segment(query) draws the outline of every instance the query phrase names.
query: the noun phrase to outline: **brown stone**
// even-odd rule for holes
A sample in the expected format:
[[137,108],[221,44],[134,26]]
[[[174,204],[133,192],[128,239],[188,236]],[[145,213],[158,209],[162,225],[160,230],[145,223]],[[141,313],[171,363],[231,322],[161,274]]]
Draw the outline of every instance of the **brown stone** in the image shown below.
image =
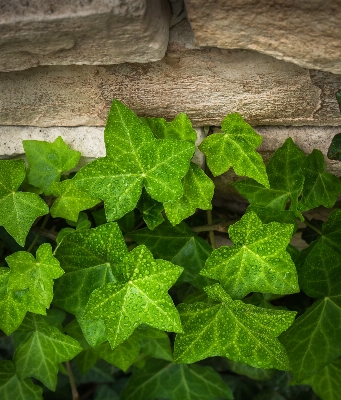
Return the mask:
[[234,1],[222,0],[185,0],[189,20],[194,31],[197,44],[201,46],[211,46],[228,49],[240,48],[254,50],[277,58],[282,60],[289,61],[306,68],[317,69],[341,74],[341,0],[271,0],[238,0]]

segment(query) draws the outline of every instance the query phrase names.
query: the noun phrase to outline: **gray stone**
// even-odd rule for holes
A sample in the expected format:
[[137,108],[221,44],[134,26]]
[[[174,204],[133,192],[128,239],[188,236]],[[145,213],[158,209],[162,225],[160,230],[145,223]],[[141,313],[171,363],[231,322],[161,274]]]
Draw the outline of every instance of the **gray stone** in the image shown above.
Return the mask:
[[167,0],[57,0],[32,0],[28,1],[16,0],[0,0],[0,71],[22,70],[40,65],[98,64],[113,64],[126,62],[143,63],[161,59],[164,55],[167,47],[169,32],[170,8]]
[[341,73],[341,5],[340,0],[312,0],[308,1],[300,0],[278,0],[274,1],[264,0],[238,0],[234,1],[222,0],[185,0],[189,20],[194,31],[197,44],[201,46],[211,46],[230,49],[240,48],[253,50],[270,55],[279,59],[292,62],[306,68],[318,69],[339,74]]

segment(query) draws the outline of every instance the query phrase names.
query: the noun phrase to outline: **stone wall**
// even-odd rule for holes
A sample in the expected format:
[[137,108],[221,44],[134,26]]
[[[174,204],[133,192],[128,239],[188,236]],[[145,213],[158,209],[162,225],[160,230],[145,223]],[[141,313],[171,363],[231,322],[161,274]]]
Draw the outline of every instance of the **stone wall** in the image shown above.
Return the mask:
[[[21,140],[27,138],[53,140],[59,133],[74,148],[91,158],[104,155],[102,132],[112,99],[117,98],[129,106],[139,115],[172,118],[180,112],[186,112],[196,127],[207,125],[219,126],[224,116],[231,112],[238,112],[264,136],[263,153],[267,156],[290,135],[306,152],[315,147],[320,149],[325,153],[334,134],[341,131],[341,116],[335,97],[336,91],[341,90],[341,1],[245,0],[185,0],[185,6],[181,0],[62,0],[0,0],[0,157],[13,157],[22,153]],[[328,162],[328,168],[341,175],[341,169],[336,162]]]

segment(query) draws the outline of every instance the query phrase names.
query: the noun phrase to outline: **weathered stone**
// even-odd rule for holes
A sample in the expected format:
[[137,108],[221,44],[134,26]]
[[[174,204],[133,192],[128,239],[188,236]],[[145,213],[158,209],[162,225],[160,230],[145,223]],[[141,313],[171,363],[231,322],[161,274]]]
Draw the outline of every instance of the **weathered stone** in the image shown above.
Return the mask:
[[[232,112],[239,112],[249,122],[254,125],[341,125],[341,119],[334,93],[329,93],[331,87],[341,87],[341,76],[329,74],[327,82],[321,79],[315,84],[308,71],[293,64],[284,62],[258,53],[244,50],[230,50],[208,49],[203,51],[193,50],[170,52],[161,61],[145,64],[122,64],[110,66],[45,66],[23,71],[0,73],[0,125],[65,126],[104,126],[111,102],[115,98],[121,100],[140,115],[144,115],[171,119],[181,112],[186,112],[195,126],[212,125],[220,125],[223,117]],[[328,97],[320,99],[321,90]],[[324,86],[329,88],[326,92]]]
[[225,0],[185,0],[189,20],[194,31],[197,44],[201,46],[211,46],[230,49],[240,48],[254,50],[270,55],[279,59],[292,62],[306,68],[318,69],[341,74],[341,6],[340,1],[324,0],[297,1],[293,0],[237,0],[232,2]]
[[169,31],[170,8],[167,0],[119,0],[115,1],[99,0],[58,0],[32,0],[28,1],[14,0],[0,0],[0,71],[21,70],[40,65],[98,64],[113,64],[127,62],[137,62],[142,63],[161,59],[164,55],[167,47]]

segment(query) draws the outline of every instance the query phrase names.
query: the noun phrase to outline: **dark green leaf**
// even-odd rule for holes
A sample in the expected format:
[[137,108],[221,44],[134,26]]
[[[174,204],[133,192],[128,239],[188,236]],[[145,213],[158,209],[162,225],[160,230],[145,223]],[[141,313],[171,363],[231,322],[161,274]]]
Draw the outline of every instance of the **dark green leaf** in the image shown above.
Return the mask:
[[341,190],[341,182],[337,177],[330,173],[324,172],[325,168],[325,162],[324,157],[321,151],[314,149],[312,153],[308,155],[302,165],[302,168],[304,176],[304,183],[301,200],[299,204],[299,210],[304,211],[323,205],[327,208],[331,208],[335,203],[337,197]]
[[142,193],[141,197],[137,205],[137,207],[140,211],[147,226],[150,230],[154,229],[164,221],[164,218],[162,214],[164,208],[163,204],[158,202],[150,197],[150,195],[146,191],[145,188]]
[[329,159],[334,160],[341,160],[341,133],[339,133],[334,136],[330,145],[328,149],[327,156]]
[[44,317],[33,314],[28,314],[19,329],[19,331],[27,333],[27,338],[19,346],[16,350],[14,357],[14,362],[16,366],[18,375],[22,381],[28,377],[33,377],[41,381],[47,387],[51,390],[55,390],[57,382],[58,364],[69,360],[75,357],[82,349],[78,342],[72,338],[63,334],[56,328],[49,325]]
[[214,176],[220,175],[228,170],[232,166],[236,174],[240,176],[247,176],[254,179],[264,186],[269,187],[269,182],[266,173],[265,166],[261,157],[255,150],[262,142],[262,137],[256,133],[250,125],[246,123],[239,114],[234,113],[227,116],[222,122],[222,126],[223,134],[218,133],[211,135],[204,139],[199,148],[206,156],[208,166]]
[[146,245],[153,254],[155,258],[160,258],[171,262],[184,268],[184,271],[178,282],[189,282],[199,288],[209,285],[213,281],[199,275],[200,270],[202,269],[208,257],[212,252],[212,248],[201,238],[195,235],[191,229],[183,222],[173,228],[170,223],[166,222],[161,225],[152,231],[146,228],[130,233],[130,235],[137,243]]
[[151,197],[160,202],[175,200],[181,197],[183,192],[181,180],[187,172],[190,160],[194,152],[194,146],[188,142],[169,139],[156,140],[150,129],[131,111],[124,105],[115,99],[111,107],[105,131],[106,157],[97,159],[81,169],[74,178],[75,184],[80,188],[89,192],[91,196],[104,200],[107,220],[113,220],[118,219],[135,208],[141,194],[143,185]]
[[176,335],[174,357],[176,362],[191,363],[210,357],[220,355],[235,361],[266,369],[276,368],[282,370],[289,370],[289,361],[285,350],[276,337],[292,324],[296,313],[282,310],[270,310],[245,304],[239,300],[233,301],[229,295],[218,284],[205,288],[206,293],[216,302],[209,304],[205,303],[183,304],[178,306],[184,332]]
[[276,370],[270,369],[264,369],[252,367],[248,365],[229,360],[228,359],[228,364],[232,372],[237,373],[235,374],[243,375],[255,380],[262,381],[270,379],[274,374]]
[[223,246],[213,251],[200,274],[220,281],[225,290],[234,298],[242,298],[251,292],[282,294],[294,293],[299,291],[296,269],[290,255],[285,251],[292,235],[292,225],[273,222],[264,225],[254,212],[249,212],[242,217],[240,221],[230,226],[228,231],[230,238],[235,244],[231,247]]
[[36,385],[34,385],[30,379],[23,380],[18,378],[15,367],[12,361],[6,360],[0,361],[0,398],[3,400],[43,400],[42,393],[42,388]]
[[144,368],[140,370],[136,369],[122,395],[122,400],[138,400],[161,399],[178,400],[180,399],[193,400],[234,399],[232,393],[228,386],[224,383],[219,374],[214,371],[211,367],[207,367],[196,365],[188,366],[183,364],[177,365],[161,360],[149,360]]
[[67,172],[76,166],[82,153],[72,150],[69,147],[60,136],[52,143],[49,143],[44,141],[32,140],[23,140],[23,145],[30,168],[28,179],[29,183],[37,187],[42,188],[47,195],[51,194],[51,183],[60,181],[61,173],[63,172]]

